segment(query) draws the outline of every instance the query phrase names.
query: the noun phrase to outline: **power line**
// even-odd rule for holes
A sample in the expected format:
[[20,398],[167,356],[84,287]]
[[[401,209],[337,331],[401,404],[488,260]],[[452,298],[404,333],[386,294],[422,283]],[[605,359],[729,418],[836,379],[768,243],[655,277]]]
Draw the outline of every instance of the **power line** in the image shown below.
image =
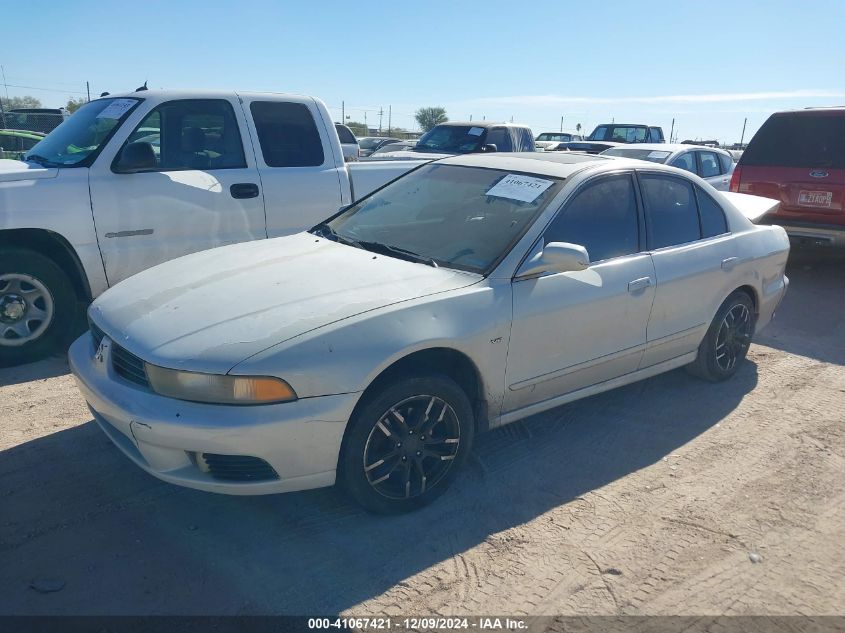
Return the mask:
[[41,87],[30,86],[10,84],[6,84],[6,86],[16,88],[53,92],[66,94],[69,93],[84,95],[87,93],[84,91],[79,91],[73,90],[45,88]]

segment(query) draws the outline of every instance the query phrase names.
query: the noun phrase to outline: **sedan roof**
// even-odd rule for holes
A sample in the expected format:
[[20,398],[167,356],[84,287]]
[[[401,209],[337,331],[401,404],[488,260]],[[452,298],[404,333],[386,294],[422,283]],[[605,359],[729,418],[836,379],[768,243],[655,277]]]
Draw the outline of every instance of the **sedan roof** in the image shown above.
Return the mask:
[[542,152],[531,152],[503,153],[468,154],[451,157],[440,160],[438,164],[444,164],[479,167],[533,173],[560,178],[566,178],[578,171],[587,167],[615,162],[611,158],[593,155],[570,153],[553,154]]

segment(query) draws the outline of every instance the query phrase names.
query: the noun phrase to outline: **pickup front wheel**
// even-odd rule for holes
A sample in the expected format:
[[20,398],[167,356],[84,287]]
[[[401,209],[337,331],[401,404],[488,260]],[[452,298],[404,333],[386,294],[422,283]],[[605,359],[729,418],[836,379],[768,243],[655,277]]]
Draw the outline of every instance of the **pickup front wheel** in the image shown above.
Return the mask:
[[64,342],[75,320],[76,297],[67,275],[50,259],[34,251],[13,248],[0,251],[0,366],[9,366],[36,360],[54,351]]

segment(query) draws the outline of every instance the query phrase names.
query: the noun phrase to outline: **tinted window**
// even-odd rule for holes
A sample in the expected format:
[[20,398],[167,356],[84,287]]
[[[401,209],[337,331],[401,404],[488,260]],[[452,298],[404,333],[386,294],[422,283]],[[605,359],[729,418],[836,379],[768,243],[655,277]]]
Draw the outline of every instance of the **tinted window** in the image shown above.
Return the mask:
[[723,154],[717,154],[718,158],[720,162],[722,169],[722,173],[725,174],[729,173],[731,171],[732,163],[733,162],[730,156]]
[[18,137],[10,135],[0,135],[0,149],[7,151],[21,151],[21,139]]
[[545,243],[556,242],[567,242],[581,245],[586,248],[593,262],[638,252],[638,221],[636,200],[631,177],[625,175],[602,179],[580,191],[562,210],[547,229],[544,236]]
[[208,170],[228,168],[242,168],[246,166],[240,134],[231,104],[227,100],[179,100],[167,102],[159,106],[144,118],[128,139],[127,143],[146,143],[151,146],[159,170]]
[[649,141],[655,143],[659,143],[663,141],[662,131],[658,128],[649,128]]
[[488,131],[485,144],[495,144],[497,147],[497,151],[504,152],[508,152],[513,151],[513,148],[509,131],[507,128],[493,128]]
[[775,115],[769,118],[751,140],[740,161],[742,165],[756,166],[813,167],[845,168],[845,114],[814,114],[796,113]]
[[355,137],[349,128],[343,125],[339,125],[335,125],[339,138],[340,142],[344,144],[354,144],[357,142]]
[[700,175],[703,179],[720,175],[721,174],[718,159],[715,153],[701,151],[703,152],[699,152],[700,170]]
[[518,145],[515,149],[515,151],[534,151],[535,149],[534,141],[532,135],[531,130],[527,128],[517,128],[517,133]]
[[253,116],[264,161],[269,167],[297,167],[322,165],[324,161],[323,147],[315,122],[307,106],[299,103],[269,102],[255,101],[250,104],[250,109]]
[[685,152],[673,160],[670,164],[671,166],[686,170],[692,173],[696,173],[695,155],[691,152]]
[[700,218],[702,236],[705,238],[720,235],[728,232],[727,223],[722,208],[705,192],[700,187],[696,187],[696,193]]
[[650,247],[654,249],[695,241],[701,237],[695,196],[691,184],[679,178],[672,178],[642,174],[640,178],[645,205]]

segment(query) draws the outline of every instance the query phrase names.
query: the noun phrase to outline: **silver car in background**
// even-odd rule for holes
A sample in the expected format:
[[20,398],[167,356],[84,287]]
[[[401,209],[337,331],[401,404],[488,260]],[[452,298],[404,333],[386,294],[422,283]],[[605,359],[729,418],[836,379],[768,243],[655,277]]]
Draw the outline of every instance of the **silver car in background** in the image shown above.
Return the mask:
[[342,484],[363,507],[383,513],[404,512],[431,501],[445,489],[470,451],[475,433],[685,365],[696,375],[714,381],[729,379],[740,367],[755,332],[768,323],[785,292],[789,241],[782,227],[753,225],[750,219],[778,204],[756,196],[720,193],[691,173],[662,165],[572,153],[468,154],[422,165],[306,232],[282,238],[237,244],[190,255],[141,272],[107,291],[89,309],[91,330],[70,348],[70,365],[100,427],[129,458],[146,471],[173,484],[228,494],[265,494]]
[[684,144],[672,144],[660,143],[654,144],[623,145],[602,151],[600,155],[629,158],[664,164],[690,172],[697,175],[705,180],[716,189],[722,191],[728,191],[732,172],[735,164],[732,156],[729,152],[717,148]]

